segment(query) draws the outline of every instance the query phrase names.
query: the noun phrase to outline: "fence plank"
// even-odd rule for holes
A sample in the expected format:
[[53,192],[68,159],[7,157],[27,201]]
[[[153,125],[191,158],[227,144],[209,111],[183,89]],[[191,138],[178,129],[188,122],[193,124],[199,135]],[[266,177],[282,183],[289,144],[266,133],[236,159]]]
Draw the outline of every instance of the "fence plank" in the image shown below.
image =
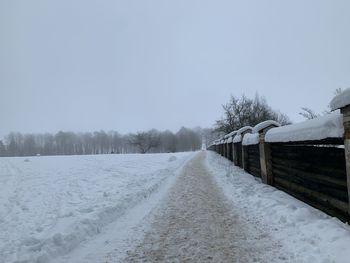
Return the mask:
[[247,158],[247,166],[246,170],[251,174],[257,177],[260,177],[261,179],[261,170],[260,157],[259,144],[254,145],[244,146],[246,149],[248,157]]
[[347,208],[349,199],[348,195],[346,175],[344,149],[335,147],[324,147],[304,145],[276,144],[272,143],[271,148],[272,168],[274,176],[274,185],[279,188],[287,189],[289,193],[299,198],[301,196],[304,201],[318,208],[332,215],[346,217],[348,212]]

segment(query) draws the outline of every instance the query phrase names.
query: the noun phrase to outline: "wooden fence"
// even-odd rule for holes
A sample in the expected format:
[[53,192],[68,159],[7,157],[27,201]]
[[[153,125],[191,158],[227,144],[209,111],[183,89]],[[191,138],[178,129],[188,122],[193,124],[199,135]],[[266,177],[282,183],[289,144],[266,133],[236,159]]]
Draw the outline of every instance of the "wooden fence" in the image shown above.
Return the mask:
[[[249,173],[267,183],[305,202],[310,205],[344,221],[350,221],[350,204],[349,200],[350,178],[350,104],[341,108],[341,113],[334,113],[324,117],[298,124],[280,127],[272,122],[266,122],[262,125],[260,124],[243,134],[243,141],[236,137],[242,135],[235,133],[233,140],[228,139],[224,141],[216,142],[208,148],[221,154]],[[246,135],[250,133],[256,133],[256,136]],[[255,138],[253,142],[249,138]]]
[[234,143],[234,147],[233,147],[235,151],[235,165],[240,166],[238,167],[243,167],[242,164],[242,143],[240,142],[236,143]]
[[260,154],[259,146],[258,144],[256,145],[251,145],[245,146],[243,147],[245,160],[243,161],[247,164],[245,165],[244,166],[246,171],[251,174],[257,177],[260,177],[261,179],[261,173]]
[[322,144],[316,142],[312,145],[292,145],[275,143],[271,144],[271,153],[273,180],[273,185],[279,189],[283,190],[303,201],[328,213],[343,219],[347,219],[348,203],[348,198],[344,149]]

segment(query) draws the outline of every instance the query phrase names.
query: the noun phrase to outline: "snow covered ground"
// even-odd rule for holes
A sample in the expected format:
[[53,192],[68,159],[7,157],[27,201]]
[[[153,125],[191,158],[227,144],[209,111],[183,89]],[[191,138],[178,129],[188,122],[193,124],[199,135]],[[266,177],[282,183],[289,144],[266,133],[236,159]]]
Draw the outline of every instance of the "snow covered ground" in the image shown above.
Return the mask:
[[[97,244],[99,236],[109,231],[111,226],[122,228],[118,233],[128,236],[128,228],[132,227],[151,209],[166,191],[165,185],[169,185],[179,172],[183,166],[193,155],[192,153],[178,153],[174,154],[118,155],[72,156],[0,158],[0,262],[51,262],[55,260],[64,262],[69,261],[67,255],[76,256],[75,250],[80,249],[80,253],[88,253],[83,248],[92,249],[87,244],[93,240]],[[126,219],[124,215],[129,213],[135,213]],[[148,204],[142,204],[147,200]],[[135,222],[130,221],[131,217]]]
[[[121,262],[129,255],[133,257],[139,251],[147,251],[148,247],[142,247],[150,234],[156,228],[174,218],[198,213],[198,206],[186,207],[176,200],[190,203],[208,205],[208,199],[212,200],[210,207],[221,209],[232,206],[236,215],[223,221],[231,223],[220,228],[222,217],[213,216],[213,223],[193,224],[193,231],[199,226],[197,233],[204,233],[227,227],[232,227],[232,231],[225,231],[226,237],[234,243],[232,255],[234,262],[265,262],[252,260],[251,255],[259,255],[263,259],[272,259],[266,262],[312,263],[342,263],[349,262],[350,227],[276,189],[264,184],[259,180],[236,167],[229,161],[213,152],[203,152],[198,156],[206,156],[202,164],[197,157],[188,163],[195,153],[135,155],[112,155],[12,158],[0,158],[0,262],[76,263]],[[193,247],[189,244],[188,251],[201,251],[199,244],[215,244],[225,239],[212,240],[210,235],[207,239]],[[175,231],[173,235],[168,235],[169,244],[179,245],[173,237],[182,232]],[[202,215],[192,222],[209,222],[211,217]],[[212,176],[220,188],[209,186]],[[171,208],[178,207],[182,212],[171,214]],[[184,227],[180,221],[176,221],[172,226]],[[212,215],[214,211],[210,208],[202,210]],[[159,233],[168,233],[167,228],[161,229]],[[208,184],[209,190],[199,191]],[[195,183],[191,187],[190,180]]]
[[350,262],[350,227],[337,219],[330,217],[322,212],[313,208],[283,192],[264,184],[259,180],[245,172],[214,152],[208,152],[207,165],[219,185],[223,190],[226,196],[240,212],[242,217],[243,216],[258,228],[265,231],[279,243],[284,250],[289,252],[285,256],[287,262],[304,263],[346,263]]

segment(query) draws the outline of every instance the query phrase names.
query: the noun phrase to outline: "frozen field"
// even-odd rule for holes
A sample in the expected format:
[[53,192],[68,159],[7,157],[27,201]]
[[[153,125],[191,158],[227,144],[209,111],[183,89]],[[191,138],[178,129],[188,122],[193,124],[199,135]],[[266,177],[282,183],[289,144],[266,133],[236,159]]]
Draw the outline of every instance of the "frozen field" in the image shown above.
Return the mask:
[[116,155],[10,158],[0,158],[0,263],[78,263],[147,262],[181,262],[310,263],[349,263],[350,230],[349,226],[268,185],[262,184],[260,180],[250,175],[215,153],[202,151],[198,153],[190,153],[143,155]]
[[0,158],[0,262],[48,262],[55,258],[66,255],[76,248],[83,242],[96,236],[111,223],[116,221],[130,209],[147,198],[168,180],[175,176],[193,153],[178,153],[176,154],[121,155],[69,156]]

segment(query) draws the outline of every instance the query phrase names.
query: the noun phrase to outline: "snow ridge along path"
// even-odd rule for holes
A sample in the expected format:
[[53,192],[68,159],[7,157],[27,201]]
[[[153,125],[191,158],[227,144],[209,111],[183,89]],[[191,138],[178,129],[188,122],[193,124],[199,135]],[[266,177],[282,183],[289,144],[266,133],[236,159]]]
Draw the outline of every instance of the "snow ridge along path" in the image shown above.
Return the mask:
[[[143,214],[148,214],[147,210],[157,205],[163,197],[185,164],[193,157],[194,153],[172,153],[170,154],[125,154],[66,156],[20,157],[8,157],[0,158],[0,263],[23,263],[74,262],[101,262],[103,257],[110,248],[124,257],[126,248],[130,248],[124,238],[129,236],[126,230],[131,228],[141,220],[144,226]],[[133,237],[142,238],[142,234],[136,233]]]
[[217,186],[205,164],[206,152],[201,152],[185,165],[183,172],[178,177],[174,185],[170,190],[168,195],[160,206],[153,220],[151,230],[145,234],[144,240],[133,250],[128,252],[128,257],[122,262],[240,262],[244,263],[255,262],[288,262],[282,254],[286,254],[277,243],[273,241],[267,233],[256,228],[248,221],[240,217],[240,212],[225,197],[221,189]]

